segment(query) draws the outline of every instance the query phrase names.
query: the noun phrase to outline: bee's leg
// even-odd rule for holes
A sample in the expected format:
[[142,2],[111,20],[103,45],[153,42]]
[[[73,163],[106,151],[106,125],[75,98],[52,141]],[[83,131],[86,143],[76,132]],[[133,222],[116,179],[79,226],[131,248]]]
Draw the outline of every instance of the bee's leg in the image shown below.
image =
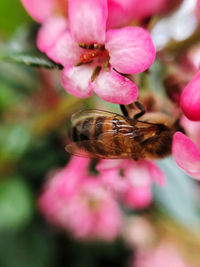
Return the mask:
[[179,131],[185,134],[185,130],[184,129],[180,124],[180,117],[176,119],[173,125],[174,129],[177,131]]
[[124,105],[120,105],[120,108],[124,116],[129,117],[128,111],[126,106]]
[[137,101],[133,103],[135,104],[137,108],[141,110],[139,113],[135,114],[133,118],[136,119],[137,119],[144,115],[146,111],[143,105],[141,104],[143,103],[141,103]]

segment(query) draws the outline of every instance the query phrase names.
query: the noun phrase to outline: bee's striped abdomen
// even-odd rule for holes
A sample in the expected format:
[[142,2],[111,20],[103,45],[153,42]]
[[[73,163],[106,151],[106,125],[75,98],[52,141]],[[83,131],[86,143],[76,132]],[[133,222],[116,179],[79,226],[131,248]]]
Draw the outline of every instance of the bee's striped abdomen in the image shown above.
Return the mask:
[[117,137],[117,135],[119,132],[119,128],[120,122],[117,118],[113,118],[112,120],[112,124],[113,136],[114,137],[116,138],[113,138],[113,142],[115,153],[120,154],[121,152],[120,146],[121,147],[120,141]]
[[93,153],[95,155],[100,155],[105,158],[119,157],[127,153],[131,153],[130,140],[128,135],[132,131],[132,127],[126,120],[122,120],[122,117],[117,115],[112,117],[104,116],[100,116],[86,117],[75,121],[77,122],[73,125],[72,132],[72,138],[74,142],[78,142],[78,146],[83,148],[89,152]]
[[94,119],[93,117],[89,117],[82,121],[79,121],[73,126],[72,131],[72,139],[74,142],[81,141],[90,140],[92,134],[94,123],[93,124]]
[[98,137],[102,134],[103,130],[104,123],[105,119],[105,118],[106,117],[100,116],[95,118],[97,119],[94,121],[94,138],[95,140],[99,138]]

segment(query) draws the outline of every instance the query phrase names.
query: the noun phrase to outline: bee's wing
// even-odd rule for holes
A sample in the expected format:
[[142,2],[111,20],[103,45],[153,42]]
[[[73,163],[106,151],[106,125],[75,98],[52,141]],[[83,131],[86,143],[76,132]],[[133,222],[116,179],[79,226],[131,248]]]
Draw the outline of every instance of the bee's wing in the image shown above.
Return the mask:
[[74,142],[73,142],[69,144],[67,144],[65,148],[67,152],[73,155],[86,158],[101,158],[100,155],[95,154],[95,153],[90,152],[85,148],[87,147],[91,147],[91,141],[86,140],[88,141]]
[[87,147],[91,147],[91,140],[84,140],[86,141],[74,142],[73,142],[65,146],[66,151],[73,155],[86,158],[106,159],[117,159],[134,158],[138,158],[142,156],[138,154],[128,153],[127,152],[123,154],[119,155],[107,154],[103,155],[96,152],[90,152],[85,148]]
[[[95,135],[91,137],[89,131],[84,131],[85,138],[88,138],[88,140],[83,140],[70,143],[66,146],[66,150],[71,154],[83,157],[96,158],[106,158],[110,159],[119,158],[130,158],[134,156],[131,152],[120,153],[120,155],[115,155],[111,152],[116,148],[112,147],[113,142],[109,142],[109,140],[118,139],[116,138],[123,137],[130,138],[130,139],[134,137],[134,133],[133,128],[130,124],[126,122],[127,118],[121,115],[107,111],[93,109],[89,110],[84,110],[76,113],[72,115],[72,126],[76,125],[78,131],[79,131],[78,124],[80,122],[85,121],[89,118],[101,117],[108,118],[108,117],[113,118],[117,118],[117,123],[123,131],[118,133],[113,127],[113,120],[107,120],[103,123],[107,125],[108,131],[104,130],[103,133],[96,136]],[[103,148],[110,152],[105,154],[95,151],[95,147]],[[88,119],[88,123],[87,127],[90,128],[90,125],[94,123]],[[95,128],[101,126],[96,121]],[[135,157],[140,156],[138,155],[134,155]],[[101,119],[99,123],[101,124]],[[126,133],[122,132],[125,131]]]
[[82,121],[88,118],[89,117],[113,117],[118,116],[122,118],[123,120],[124,118],[124,116],[119,114],[107,111],[95,109],[90,109],[86,110],[82,110],[73,114],[71,118],[72,124],[72,125],[77,123],[78,121]]
[[86,158],[94,158],[99,159],[112,158],[120,158],[116,156],[107,155],[103,155],[96,152],[89,152],[88,149],[90,149],[93,145],[91,140],[86,140],[78,142],[73,142],[65,146],[66,151],[73,155]]
[[[124,138],[124,134],[118,134],[114,136],[112,132],[105,132],[100,135],[98,139],[86,140],[79,141],[68,144],[65,148],[69,153],[77,156],[90,158],[105,159],[136,158],[142,157],[141,156],[141,154],[125,151],[120,151],[118,146],[118,151],[116,151],[116,147],[111,146],[116,143],[117,143],[117,137],[118,139],[120,135]],[[126,134],[126,140],[132,142],[132,134]],[[110,142],[109,141],[110,139],[114,140]]]

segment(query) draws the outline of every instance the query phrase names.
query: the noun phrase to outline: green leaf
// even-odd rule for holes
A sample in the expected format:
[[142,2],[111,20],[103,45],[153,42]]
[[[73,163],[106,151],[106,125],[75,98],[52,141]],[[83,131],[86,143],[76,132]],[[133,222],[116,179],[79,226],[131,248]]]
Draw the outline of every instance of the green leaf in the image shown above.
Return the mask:
[[191,226],[191,225],[199,224],[200,218],[199,210],[197,202],[197,195],[196,184],[194,180],[186,175],[175,163],[171,157],[166,159],[158,162],[158,164],[165,174],[167,179],[167,184],[163,187],[154,186],[154,196],[155,200],[159,206],[163,209],[163,211],[176,220],[181,224]]
[[37,72],[38,71],[34,68],[28,67],[24,65],[8,63],[5,63],[1,62],[0,67],[0,83],[1,81],[12,89],[17,94],[18,94],[22,93],[26,95],[37,90],[39,90],[40,85],[40,81]]
[[18,26],[19,25],[23,23],[30,22],[31,22],[31,18],[30,17],[24,8],[21,2],[22,1],[17,0],[7,1],[1,0],[0,3],[0,17],[1,33],[8,36],[13,33]]
[[26,152],[31,141],[31,137],[30,133],[27,128],[22,125],[7,125],[5,126],[1,125],[0,130],[0,159],[19,159]]
[[50,69],[62,69],[62,66],[53,62],[49,58],[42,54],[38,52],[39,53],[32,53],[34,54],[28,53],[17,52],[5,51],[0,51],[0,61],[9,62],[18,63],[33,67],[40,67]]
[[14,234],[6,232],[7,233],[1,233],[0,244],[0,266],[5,267],[45,267],[60,266],[56,260],[55,262],[55,248],[53,243],[54,239],[50,235],[44,227],[37,223],[36,225],[32,225],[28,226],[25,230],[21,231],[18,233]]
[[37,31],[38,33],[39,25],[37,24],[30,25],[28,24],[24,24],[19,26],[9,40],[6,45],[6,50],[8,51],[23,52],[38,51],[36,45]]
[[33,202],[32,195],[27,185],[21,177],[10,177],[5,180],[1,181],[0,186],[0,231],[11,230],[19,230],[23,227],[29,222],[32,217],[33,211]]
[[13,88],[12,88],[7,84],[0,81],[0,110],[1,111],[13,106],[14,105],[18,102],[19,102],[22,97],[21,96],[21,95],[16,93]]

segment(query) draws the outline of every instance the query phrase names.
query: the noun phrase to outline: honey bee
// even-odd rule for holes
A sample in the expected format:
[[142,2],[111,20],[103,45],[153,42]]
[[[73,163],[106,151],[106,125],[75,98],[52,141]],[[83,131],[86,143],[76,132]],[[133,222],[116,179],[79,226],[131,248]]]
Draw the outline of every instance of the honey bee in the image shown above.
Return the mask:
[[114,159],[131,158],[135,160],[141,158],[158,159],[167,156],[171,153],[171,144],[173,135],[176,129],[175,124],[167,115],[155,113],[145,113],[145,110],[143,106],[140,102],[134,102],[135,105],[140,111],[130,118],[128,106],[120,105],[123,115],[101,110],[83,110],[72,115],[72,143],[67,145],[66,149],[68,152],[77,156],[104,159]]

